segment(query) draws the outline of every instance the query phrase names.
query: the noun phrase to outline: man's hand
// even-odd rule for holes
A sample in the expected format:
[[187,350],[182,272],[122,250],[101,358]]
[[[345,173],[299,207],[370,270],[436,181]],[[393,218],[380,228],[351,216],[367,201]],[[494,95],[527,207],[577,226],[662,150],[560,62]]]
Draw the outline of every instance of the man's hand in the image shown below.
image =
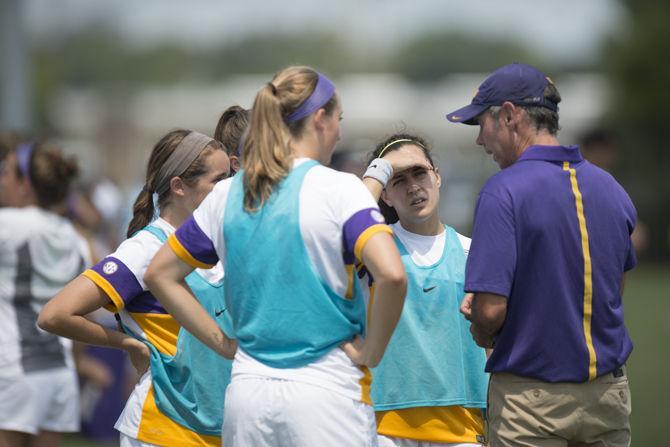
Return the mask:
[[470,331],[473,338],[476,344],[481,347],[488,349],[492,349],[494,345],[494,337],[491,335],[482,331],[479,327],[474,324],[471,324]]
[[468,321],[471,321],[472,311],[472,305],[474,298],[474,294],[468,292],[464,297],[460,306],[460,311]]

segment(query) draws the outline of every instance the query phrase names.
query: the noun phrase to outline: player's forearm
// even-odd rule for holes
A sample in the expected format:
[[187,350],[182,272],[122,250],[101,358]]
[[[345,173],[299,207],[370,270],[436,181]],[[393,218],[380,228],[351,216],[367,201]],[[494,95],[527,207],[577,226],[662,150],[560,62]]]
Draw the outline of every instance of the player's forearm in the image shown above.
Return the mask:
[[384,187],[382,183],[378,180],[374,178],[370,177],[365,177],[362,181],[365,186],[369,190],[375,201],[379,201]]
[[230,353],[223,348],[231,342],[218,325],[196,299],[184,281],[178,281],[157,277],[148,284],[152,293],[171,316],[182,326],[211,349],[223,356],[230,357]]
[[40,315],[38,322],[39,327],[54,334],[77,341],[88,344],[125,350],[133,349],[136,341],[132,336],[103,326],[86,318],[87,317],[76,315],[58,315],[44,316]]
[[395,328],[402,312],[406,291],[407,284],[405,276],[399,275],[399,276],[386,279],[384,278],[376,280],[375,292],[371,308],[371,312],[370,321],[365,339],[365,348],[364,353],[367,360],[366,364],[372,367],[376,366],[381,360]]
[[116,330],[108,328],[88,319],[85,316],[109,303],[109,298],[89,279],[81,275],[68,284],[45,305],[38,316],[37,324],[42,329],[60,336],[84,343],[127,350],[132,344],[133,337]]

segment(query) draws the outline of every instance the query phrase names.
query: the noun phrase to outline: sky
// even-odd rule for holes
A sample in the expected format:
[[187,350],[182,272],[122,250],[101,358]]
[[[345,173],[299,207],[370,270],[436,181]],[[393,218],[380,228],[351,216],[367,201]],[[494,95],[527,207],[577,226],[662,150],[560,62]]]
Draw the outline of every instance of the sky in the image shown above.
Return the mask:
[[340,0],[325,2],[310,0],[246,0],[242,1],[220,0],[125,0],[103,1],[81,0],[24,0],[25,4],[25,18],[31,35],[49,39],[79,27],[101,24],[115,28],[131,43],[137,45],[151,45],[163,40],[177,40],[183,44],[204,47],[217,45],[251,35],[274,32],[299,33],[306,31],[323,31],[332,32],[366,50],[385,49],[399,44],[420,33],[444,31],[462,32],[484,38],[505,39],[520,42],[530,48],[563,62],[583,62],[596,55],[605,37],[625,35],[627,13],[617,0],[564,0],[560,2],[540,0]]

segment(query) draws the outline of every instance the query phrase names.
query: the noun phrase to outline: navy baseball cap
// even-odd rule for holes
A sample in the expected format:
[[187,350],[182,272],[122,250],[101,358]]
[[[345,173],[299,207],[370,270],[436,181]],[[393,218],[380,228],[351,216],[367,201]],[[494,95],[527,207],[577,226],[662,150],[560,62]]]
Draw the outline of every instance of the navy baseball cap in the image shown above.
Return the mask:
[[544,91],[548,84],[553,84],[552,80],[539,70],[531,66],[519,63],[513,63],[495,70],[479,87],[470,104],[446,115],[447,119],[452,122],[473,125],[479,124],[475,118],[491,106],[499,106],[508,101],[521,106],[537,106],[544,107],[556,112],[558,111],[558,104],[544,98]]

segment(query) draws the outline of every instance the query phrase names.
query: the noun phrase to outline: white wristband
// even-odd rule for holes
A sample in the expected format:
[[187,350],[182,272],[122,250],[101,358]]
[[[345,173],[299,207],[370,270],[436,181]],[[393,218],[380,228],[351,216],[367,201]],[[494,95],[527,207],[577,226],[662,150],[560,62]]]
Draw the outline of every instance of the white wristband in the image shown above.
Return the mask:
[[378,180],[385,188],[387,183],[393,175],[393,169],[391,164],[386,160],[382,158],[376,158],[371,161],[366,171],[363,176],[363,178],[369,177]]

